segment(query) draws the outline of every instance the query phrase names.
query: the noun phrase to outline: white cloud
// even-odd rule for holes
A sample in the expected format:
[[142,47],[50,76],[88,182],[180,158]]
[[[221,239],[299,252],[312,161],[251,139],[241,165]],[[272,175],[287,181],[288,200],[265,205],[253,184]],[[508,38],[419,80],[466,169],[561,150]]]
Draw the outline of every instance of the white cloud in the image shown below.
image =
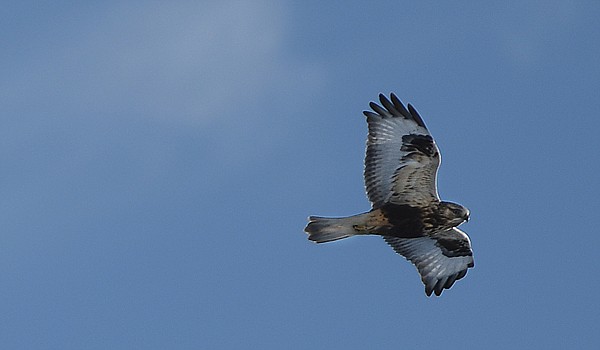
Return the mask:
[[[80,18],[79,33],[56,38],[54,45],[38,53],[39,59],[23,64],[23,74],[15,75],[2,89],[12,92],[12,102],[21,103],[26,99],[46,110],[59,109],[74,114],[85,115],[100,111],[105,114],[127,115],[200,125],[215,123],[243,111],[271,92],[284,87],[301,90],[311,90],[311,84],[318,84],[318,68],[293,61],[285,52],[285,7],[278,1],[223,1],[219,2],[166,2],[146,3],[141,7],[128,3],[121,5]],[[294,84],[286,85],[291,80]]]
[[[19,173],[30,174],[30,188],[7,199],[24,198],[24,207],[37,191],[52,191],[54,187],[43,185],[49,181],[69,185],[69,181],[80,181],[83,175],[101,179],[104,166],[112,173],[124,170],[112,168],[119,163],[129,175],[119,181],[129,185],[140,184],[146,187],[170,175],[177,160],[191,152],[207,166],[203,173],[216,176],[235,167],[240,169],[266,154],[278,135],[285,135],[294,125],[279,122],[286,117],[260,113],[264,105],[271,103],[280,106],[288,101],[272,101],[283,94],[297,97],[299,101],[316,92],[321,74],[319,67],[308,65],[286,53],[286,10],[278,1],[261,1],[181,2],[151,2],[138,7],[130,2],[120,5],[111,2],[93,8],[77,7],[74,13],[43,13],[44,18],[23,19],[35,34],[28,38],[13,38],[9,52],[16,52],[0,84],[0,103],[4,107],[3,156],[15,174],[14,181],[21,182],[23,178]],[[178,132],[196,141],[192,147],[211,145],[202,149],[187,150],[170,146]],[[86,169],[99,164],[98,175],[90,174]],[[164,139],[155,130],[167,125]],[[183,128],[194,128],[194,134],[182,133]],[[277,119],[278,124],[264,118]]]

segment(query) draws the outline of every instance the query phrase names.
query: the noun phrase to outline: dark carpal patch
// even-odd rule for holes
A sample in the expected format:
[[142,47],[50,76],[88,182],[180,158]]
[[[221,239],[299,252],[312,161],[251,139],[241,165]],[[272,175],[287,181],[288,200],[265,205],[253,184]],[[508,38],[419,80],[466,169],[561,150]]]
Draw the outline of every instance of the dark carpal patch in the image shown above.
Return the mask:
[[390,225],[390,226],[386,233],[386,235],[403,238],[412,238],[424,236],[424,229],[422,219],[422,209],[405,204],[400,204],[387,203],[380,208]]
[[464,240],[450,239],[442,238],[438,238],[436,245],[441,248],[442,252],[445,256],[452,257],[467,256],[471,256],[472,252],[468,244],[468,241]]
[[402,146],[402,150],[408,152],[420,152],[430,157],[434,156],[436,152],[436,148],[432,137],[428,135],[409,134],[402,137],[403,144]]

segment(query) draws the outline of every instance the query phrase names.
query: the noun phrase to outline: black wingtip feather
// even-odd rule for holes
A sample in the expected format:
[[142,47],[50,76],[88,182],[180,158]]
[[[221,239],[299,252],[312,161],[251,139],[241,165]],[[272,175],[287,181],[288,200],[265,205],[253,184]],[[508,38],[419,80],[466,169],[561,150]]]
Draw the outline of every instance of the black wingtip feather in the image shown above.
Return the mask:
[[391,93],[391,100],[397,111],[398,110],[404,117],[409,118],[410,118],[410,114],[403,104],[402,103],[394,93]]
[[400,113],[395,107],[391,101],[387,99],[387,97],[382,94],[380,94],[379,97],[380,101],[384,108],[388,110],[392,115],[399,115]]
[[[380,93],[379,96],[379,100],[382,106],[374,102],[370,102],[369,105],[374,112],[380,117],[386,117],[390,116],[403,117],[407,119],[415,121],[418,125],[426,129],[425,123],[414,107],[410,104],[408,104],[408,110],[394,93],[390,93],[390,100],[384,94]],[[367,111],[362,112],[368,117]]]
[[449,276],[447,281],[445,285],[444,284],[444,288],[449,289],[450,289],[456,280],[458,275],[456,273],[455,275]]
[[447,279],[442,279],[438,280],[434,288],[434,291],[436,296],[440,296],[444,290]]
[[426,128],[425,124],[423,120],[414,107],[410,104],[408,104],[408,109],[414,120],[416,121],[418,125],[423,127]]
[[370,102],[369,105],[373,111],[374,111],[380,115],[380,116],[385,117],[389,115],[390,113],[382,107],[377,104],[374,102]]
[[371,112],[373,111],[363,111],[362,113],[367,117],[376,117],[377,115],[378,114]]

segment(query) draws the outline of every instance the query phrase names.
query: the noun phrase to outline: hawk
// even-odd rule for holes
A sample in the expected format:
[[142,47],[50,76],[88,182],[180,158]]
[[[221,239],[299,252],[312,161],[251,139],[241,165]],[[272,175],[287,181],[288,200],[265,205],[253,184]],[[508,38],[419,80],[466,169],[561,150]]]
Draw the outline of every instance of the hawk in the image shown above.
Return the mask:
[[389,99],[382,94],[378,95],[381,105],[370,102],[371,111],[364,111],[368,125],[368,131],[364,175],[367,196],[373,207],[368,212],[348,217],[330,218],[311,216],[305,230],[309,240],[319,243],[329,242],[357,235],[380,235],[398,253],[415,265],[425,286],[425,294],[430,297],[433,292],[437,296],[467,274],[468,269],[475,266],[469,236],[456,227],[469,219],[469,210],[461,205],[441,200],[437,192],[436,177],[441,158],[439,150],[421,117],[411,104],[404,106],[393,92]]

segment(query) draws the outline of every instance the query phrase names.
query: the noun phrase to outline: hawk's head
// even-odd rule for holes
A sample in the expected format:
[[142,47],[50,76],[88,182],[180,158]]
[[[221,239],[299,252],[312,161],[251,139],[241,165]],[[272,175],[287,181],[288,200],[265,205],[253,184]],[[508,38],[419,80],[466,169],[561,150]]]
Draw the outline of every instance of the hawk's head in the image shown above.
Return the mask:
[[459,225],[465,221],[469,220],[470,213],[468,209],[463,206],[462,205],[450,202],[442,201],[439,205],[439,215],[446,219],[450,227],[455,227]]

